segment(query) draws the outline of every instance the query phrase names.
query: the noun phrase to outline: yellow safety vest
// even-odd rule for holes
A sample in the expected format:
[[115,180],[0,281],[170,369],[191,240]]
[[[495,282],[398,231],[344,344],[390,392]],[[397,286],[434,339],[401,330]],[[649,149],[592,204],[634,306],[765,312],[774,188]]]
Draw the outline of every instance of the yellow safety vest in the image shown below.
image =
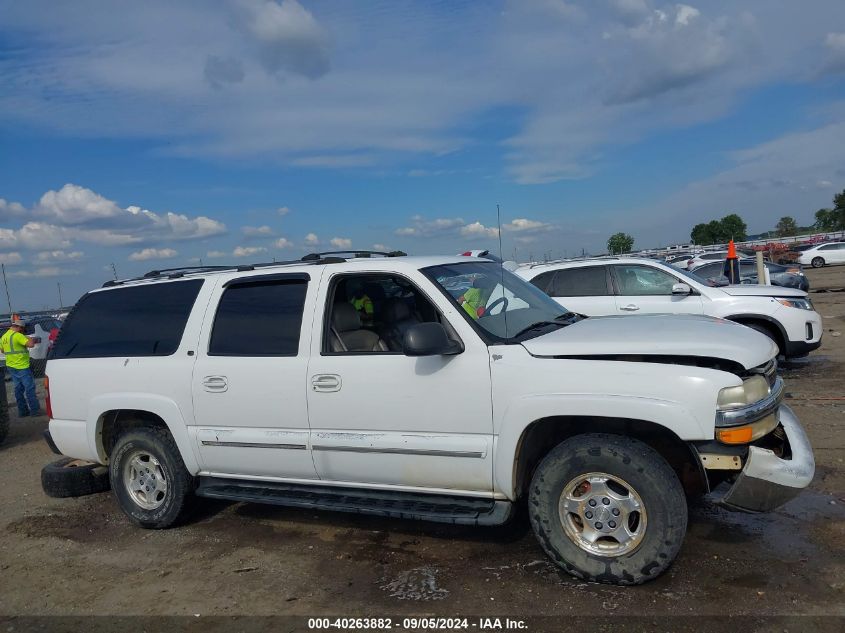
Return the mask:
[[478,308],[483,307],[485,303],[484,297],[481,289],[472,287],[467,290],[463,295],[463,301],[462,306],[467,313],[475,320],[479,319]]
[[30,367],[30,358],[28,349],[24,343],[22,349],[20,343],[15,343],[16,335],[26,338],[25,336],[9,328],[0,338],[0,349],[6,357],[6,366],[13,369],[26,369]]
[[356,310],[360,312],[362,311],[368,316],[372,316],[374,312],[373,304],[371,300],[367,295],[363,295],[360,299],[352,297],[351,303]]

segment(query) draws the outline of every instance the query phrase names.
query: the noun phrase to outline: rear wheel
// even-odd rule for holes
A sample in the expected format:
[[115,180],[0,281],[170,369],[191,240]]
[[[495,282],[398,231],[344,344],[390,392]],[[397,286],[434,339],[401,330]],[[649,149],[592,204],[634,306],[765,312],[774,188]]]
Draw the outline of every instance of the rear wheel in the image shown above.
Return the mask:
[[681,547],[687,527],[687,506],[683,489],[674,471],[656,451],[641,442],[622,436],[599,434],[575,436],[552,449],[537,468],[530,486],[529,509],[531,524],[542,547],[555,562],[570,574],[586,580],[623,585],[639,584],[658,576],[669,567]]
[[824,266],[825,264],[825,260],[821,257],[814,257],[811,261],[811,266],[814,268],[819,268]]
[[144,528],[158,529],[170,527],[184,519],[187,514],[193,490],[193,479],[187,471],[175,442],[167,430],[159,428],[135,428],[119,437],[112,452],[110,467],[111,484],[121,508],[131,521]]

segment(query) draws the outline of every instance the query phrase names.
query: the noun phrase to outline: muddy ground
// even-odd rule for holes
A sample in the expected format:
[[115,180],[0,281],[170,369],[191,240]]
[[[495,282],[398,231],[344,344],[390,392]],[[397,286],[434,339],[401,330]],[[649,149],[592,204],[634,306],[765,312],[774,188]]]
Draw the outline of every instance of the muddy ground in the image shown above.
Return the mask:
[[[691,508],[689,533],[681,553],[669,573],[641,587],[623,588],[583,583],[562,573],[545,558],[524,518],[509,529],[471,529],[248,504],[202,502],[193,521],[183,528],[151,532],[129,526],[109,493],[64,500],[47,498],[40,489],[40,467],[55,458],[40,437],[47,419],[17,419],[13,405],[10,437],[0,451],[0,616],[37,615],[229,615],[233,614],[344,615],[546,615],[598,617],[608,615],[845,615],[845,335],[845,291],[811,295],[825,325],[824,345],[807,359],[783,365],[791,403],[806,427],[816,451],[817,469],[811,488],[774,514],[746,515],[727,512],[708,501]],[[809,272],[814,288],[845,286],[845,266]]]

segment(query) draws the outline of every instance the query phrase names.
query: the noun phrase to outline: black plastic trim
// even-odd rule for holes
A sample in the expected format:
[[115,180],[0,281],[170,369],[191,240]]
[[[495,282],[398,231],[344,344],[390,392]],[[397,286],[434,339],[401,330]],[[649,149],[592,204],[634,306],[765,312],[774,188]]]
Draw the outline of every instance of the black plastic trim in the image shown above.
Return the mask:
[[256,275],[234,278],[227,281],[221,287],[225,289],[229,287],[265,283],[277,281],[283,282],[290,281],[308,282],[312,279],[308,273],[274,273],[265,275]]

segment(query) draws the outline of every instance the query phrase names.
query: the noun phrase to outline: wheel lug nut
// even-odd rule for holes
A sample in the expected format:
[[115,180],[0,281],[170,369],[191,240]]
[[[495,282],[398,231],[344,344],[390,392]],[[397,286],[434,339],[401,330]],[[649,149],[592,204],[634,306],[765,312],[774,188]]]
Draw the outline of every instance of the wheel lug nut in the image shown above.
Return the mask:
[[617,508],[613,508],[612,510],[612,514],[615,516],[619,516],[620,514],[620,510]]
[[608,525],[611,529],[616,528],[616,523],[613,521],[609,521]]
[[599,530],[603,528],[603,524],[600,522],[596,522],[595,525],[596,529],[600,529]]
[[588,519],[592,519],[593,515],[594,514],[590,511],[586,511],[585,513],[585,517]]
[[595,507],[597,504],[595,499],[590,499],[589,501],[589,505],[593,507]]
[[605,505],[609,505],[610,501],[607,497],[606,497],[602,499],[602,503]]

